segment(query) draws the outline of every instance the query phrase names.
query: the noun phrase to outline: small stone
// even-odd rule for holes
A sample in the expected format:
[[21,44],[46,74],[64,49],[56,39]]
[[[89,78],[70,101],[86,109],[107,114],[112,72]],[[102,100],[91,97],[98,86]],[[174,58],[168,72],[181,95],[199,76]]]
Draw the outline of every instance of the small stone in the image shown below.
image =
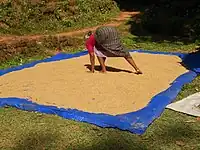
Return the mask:
[[179,146],[184,146],[186,144],[182,141],[176,141],[176,144]]

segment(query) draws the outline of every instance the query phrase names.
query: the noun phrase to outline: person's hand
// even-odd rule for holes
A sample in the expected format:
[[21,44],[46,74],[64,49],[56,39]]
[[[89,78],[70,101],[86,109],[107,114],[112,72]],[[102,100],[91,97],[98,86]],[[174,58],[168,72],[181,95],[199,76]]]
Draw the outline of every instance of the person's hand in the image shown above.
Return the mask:
[[136,74],[143,74],[141,70],[140,69],[136,69]]

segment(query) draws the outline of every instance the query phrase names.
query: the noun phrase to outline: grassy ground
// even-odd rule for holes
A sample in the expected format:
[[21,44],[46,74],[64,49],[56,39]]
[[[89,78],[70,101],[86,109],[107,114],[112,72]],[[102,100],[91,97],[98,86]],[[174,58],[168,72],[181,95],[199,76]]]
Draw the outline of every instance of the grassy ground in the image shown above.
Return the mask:
[[109,19],[115,17],[119,13],[119,9],[113,1],[109,0],[105,0],[103,1],[99,0],[95,1],[85,0],[70,0],[66,1],[60,0],[47,1],[39,0],[20,0],[16,1],[4,0],[5,3],[0,2],[0,35],[9,34],[19,35],[36,34],[45,34],[61,32],[74,30],[83,28],[84,27],[89,27],[97,25],[101,23],[109,21]]
[[[150,126],[145,134],[141,136],[135,135],[128,132],[124,132],[116,129],[103,129],[89,124],[66,120],[56,116],[42,114],[31,112],[26,112],[14,109],[15,108],[0,108],[0,149],[5,150],[45,150],[43,149],[52,150],[66,150],[70,149],[77,150],[91,150],[93,149],[102,150],[112,149],[129,150],[196,150],[200,149],[200,122],[196,120],[196,118],[169,110],[165,110],[159,119],[158,119]],[[177,51],[188,52],[194,50],[195,44],[184,45],[183,43],[170,43],[166,41],[158,43],[151,42],[151,39],[147,40],[143,40],[139,37],[132,35],[127,32],[128,26],[123,25],[119,28],[122,32],[123,42],[128,48],[135,49],[144,49],[164,51]],[[177,98],[178,100],[200,90],[200,76],[191,83],[185,86]],[[46,56],[36,56],[24,59],[18,57],[8,62],[0,65],[3,68],[13,65],[17,65],[21,63],[28,62],[37,59],[41,59]],[[136,39],[140,39],[136,41]]]

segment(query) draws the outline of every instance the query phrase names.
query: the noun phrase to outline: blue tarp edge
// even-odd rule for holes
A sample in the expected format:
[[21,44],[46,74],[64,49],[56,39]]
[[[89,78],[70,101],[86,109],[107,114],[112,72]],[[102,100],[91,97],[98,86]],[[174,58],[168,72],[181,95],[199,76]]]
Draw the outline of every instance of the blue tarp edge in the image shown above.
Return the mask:
[[[164,91],[153,97],[148,105],[142,109],[135,112],[113,116],[114,115],[89,113],[75,109],[69,109],[59,108],[51,106],[40,105],[27,100],[28,99],[23,99],[14,97],[4,98],[0,98],[0,107],[11,106],[23,110],[30,111],[34,111],[42,113],[58,115],[59,116],[67,119],[71,119],[77,121],[90,123],[99,126],[99,127],[116,128],[123,130],[126,130],[139,135],[143,134],[151,123],[157,118],[158,118],[168,104],[172,102],[176,97],[181,90],[182,86],[186,84],[191,82],[199,74],[194,71],[190,71],[178,77],[171,85],[168,89]],[[61,53],[54,56],[53,57],[23,65],[3,70],[0,70],[0,76],[1,76],[10,72],[21,70],[27,68],[34,67],[36,64],[41,63],[56,61],[78,57],[88,54],[86,50],[78,53],[72,54]],[[155,54],[174,55],[179,56],[183,61],[187,56],[189,54],[178,53],[162,52],[143,50],[131,50],[131,52],[146,53]]]

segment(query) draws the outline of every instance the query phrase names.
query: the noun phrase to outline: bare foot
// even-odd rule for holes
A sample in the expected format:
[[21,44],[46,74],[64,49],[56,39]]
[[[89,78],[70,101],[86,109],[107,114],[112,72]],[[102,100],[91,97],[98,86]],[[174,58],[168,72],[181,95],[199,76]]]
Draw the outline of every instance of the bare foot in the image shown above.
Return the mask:
[[93,71],[85,71],[88,73],[96,73]]
[[102,70],[99,72],[104,74],[108,72],[105,70]]

